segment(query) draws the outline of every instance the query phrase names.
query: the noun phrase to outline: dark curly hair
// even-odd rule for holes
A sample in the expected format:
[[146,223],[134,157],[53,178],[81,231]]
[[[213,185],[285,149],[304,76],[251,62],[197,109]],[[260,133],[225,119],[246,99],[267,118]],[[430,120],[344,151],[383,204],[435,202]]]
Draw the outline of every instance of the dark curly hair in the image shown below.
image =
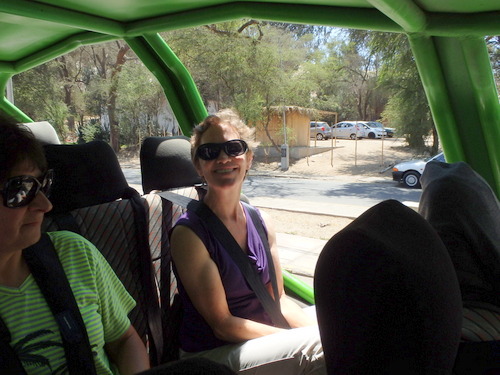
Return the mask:
[[31,131],[26,127],[16,122],[15,120],[4,113],[0,112],[0,183],[4,182],[15,167],[21,163],[26,162],[30,163],[37,167],[44,173],[47,169],[47,163],[42,145],[36,139]]

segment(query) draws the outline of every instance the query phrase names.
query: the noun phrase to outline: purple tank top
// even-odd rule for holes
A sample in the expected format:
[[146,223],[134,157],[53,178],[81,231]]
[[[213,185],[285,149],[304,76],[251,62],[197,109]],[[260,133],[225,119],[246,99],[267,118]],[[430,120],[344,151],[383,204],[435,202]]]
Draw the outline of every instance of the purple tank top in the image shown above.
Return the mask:
[[[272,325],[272,321],[262,306],[256,295],[250,288],[236,263],[209,230],[204,222],[193,211],[188,211],[179,218],[176,224],[189,227],[202,241],[208,250],[212,259],[217,264],[225,291],[229,309],[232,315],[266,324]],[[229,343],[216,338],[211,328],[194,307],[181,282],[174,264],[173,270],[178,281],[178,286],[183,308],[183,317],[180,329],[180,342],[182,350],[189,352],[197,352],[212,349]],[[248,256],[251,262],[265,284],[270,282],[268,263],[264,247],[257,231],[245,206],[243,206],[247,220],[247,240]]]

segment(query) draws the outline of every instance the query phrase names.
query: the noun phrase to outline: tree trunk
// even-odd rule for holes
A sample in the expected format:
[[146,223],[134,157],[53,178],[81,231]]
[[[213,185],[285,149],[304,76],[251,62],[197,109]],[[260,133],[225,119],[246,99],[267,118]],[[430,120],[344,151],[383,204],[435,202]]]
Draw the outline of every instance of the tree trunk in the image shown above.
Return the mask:
[[59,72],[62,79],[64,83],[64,102],[70,113],[67,118],[67,122],[68,128],[71,132],[75,132],[75,120],[74,116],[75,112],[75,107],[73,101],[72,95],[73,81],[69,74],[68,63],[64,55],[57,59],[59,63]]
[[280,152],[280,146],[277,144],[276,143],[272,137],[269,131],[269,125],[271,117],[269,107],[266,112],[267,112],[267,120],[265,124],[264,125],[264,129],[267,137],[270,141],[273,147],[279,152]]
[[127,60],[126,55],[130,48],[127,44],[119,45],[119,49],[116,58],[115,62],[112,69],[111,78],[111,83],[108,95],[107,109],[109,117],[110,133],[110,142],[111,146],[116,153],[118,153],[120,149],[119,135],[119,126],[116,114],[116,98],[118,86],[118,82],[119,74],[123,66]]

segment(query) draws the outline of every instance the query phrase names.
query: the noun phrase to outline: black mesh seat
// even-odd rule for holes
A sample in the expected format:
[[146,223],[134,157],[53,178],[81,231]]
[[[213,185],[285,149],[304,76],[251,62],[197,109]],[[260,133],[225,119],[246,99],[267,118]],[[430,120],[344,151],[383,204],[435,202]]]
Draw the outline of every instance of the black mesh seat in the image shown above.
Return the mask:
[[459,343],[462,318],[460,291],[453,266],[445,247],[432,227],[417,213],[397,201],[389,200],[374,206],[329,240],[318,259],[314,282],[318,320],[329,374],[446,374],[451,373]]
[[130,315],[131,321],[143,340],[149,344],[152,363],[158,363],[157,357],[162,347],[161,324],[158,293],[154,281],[148,238],[148,230],[147,219],[142,201],[138,192],[128,186],[115,154],[106,142],[96,141],[79,145],[46,145],[45,150],[49,167],[53,169],[55,177],[51,198],[54,208],[45,217],[43,228],[46,232],[63,229],[75,231],[89,240],[100,250],[124,285],[136,301],[137,305]]
[[[146,194],[143,197],[146,208],[149,223],[150,243],[157,281],[160,286],[160,291],[165,343],[165,352],[164,361],[170,361],[177,358],[177,326],[178,300],[173,298],[177,295],[177,283],[171,267],[169,233],[182,213],[185,211],[185,207],[169,200],[161,198],[156,192],[168,190],[183,196],[195,199],[199,199],[201,181],[191,161],[189,138],[182,136],[174,137],[152,137],[146,138],[141,146],[140,157],[143,190]],[[176,303],[175,308],[171,308]]]

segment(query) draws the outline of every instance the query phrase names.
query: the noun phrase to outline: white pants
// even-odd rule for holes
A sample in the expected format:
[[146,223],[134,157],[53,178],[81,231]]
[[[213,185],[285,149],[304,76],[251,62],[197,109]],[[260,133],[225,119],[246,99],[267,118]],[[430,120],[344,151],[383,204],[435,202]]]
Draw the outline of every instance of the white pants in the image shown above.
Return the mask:
[[227,345],[210,350],[193,353],[181,352],[181,359],[197,357],[203,357],[226,365],[235,371],[243,374],[270,375],[293,375],[298,374],[327,375],[318,326],[307,327],[291,329],[286,331],[257,338],[238,344]]

